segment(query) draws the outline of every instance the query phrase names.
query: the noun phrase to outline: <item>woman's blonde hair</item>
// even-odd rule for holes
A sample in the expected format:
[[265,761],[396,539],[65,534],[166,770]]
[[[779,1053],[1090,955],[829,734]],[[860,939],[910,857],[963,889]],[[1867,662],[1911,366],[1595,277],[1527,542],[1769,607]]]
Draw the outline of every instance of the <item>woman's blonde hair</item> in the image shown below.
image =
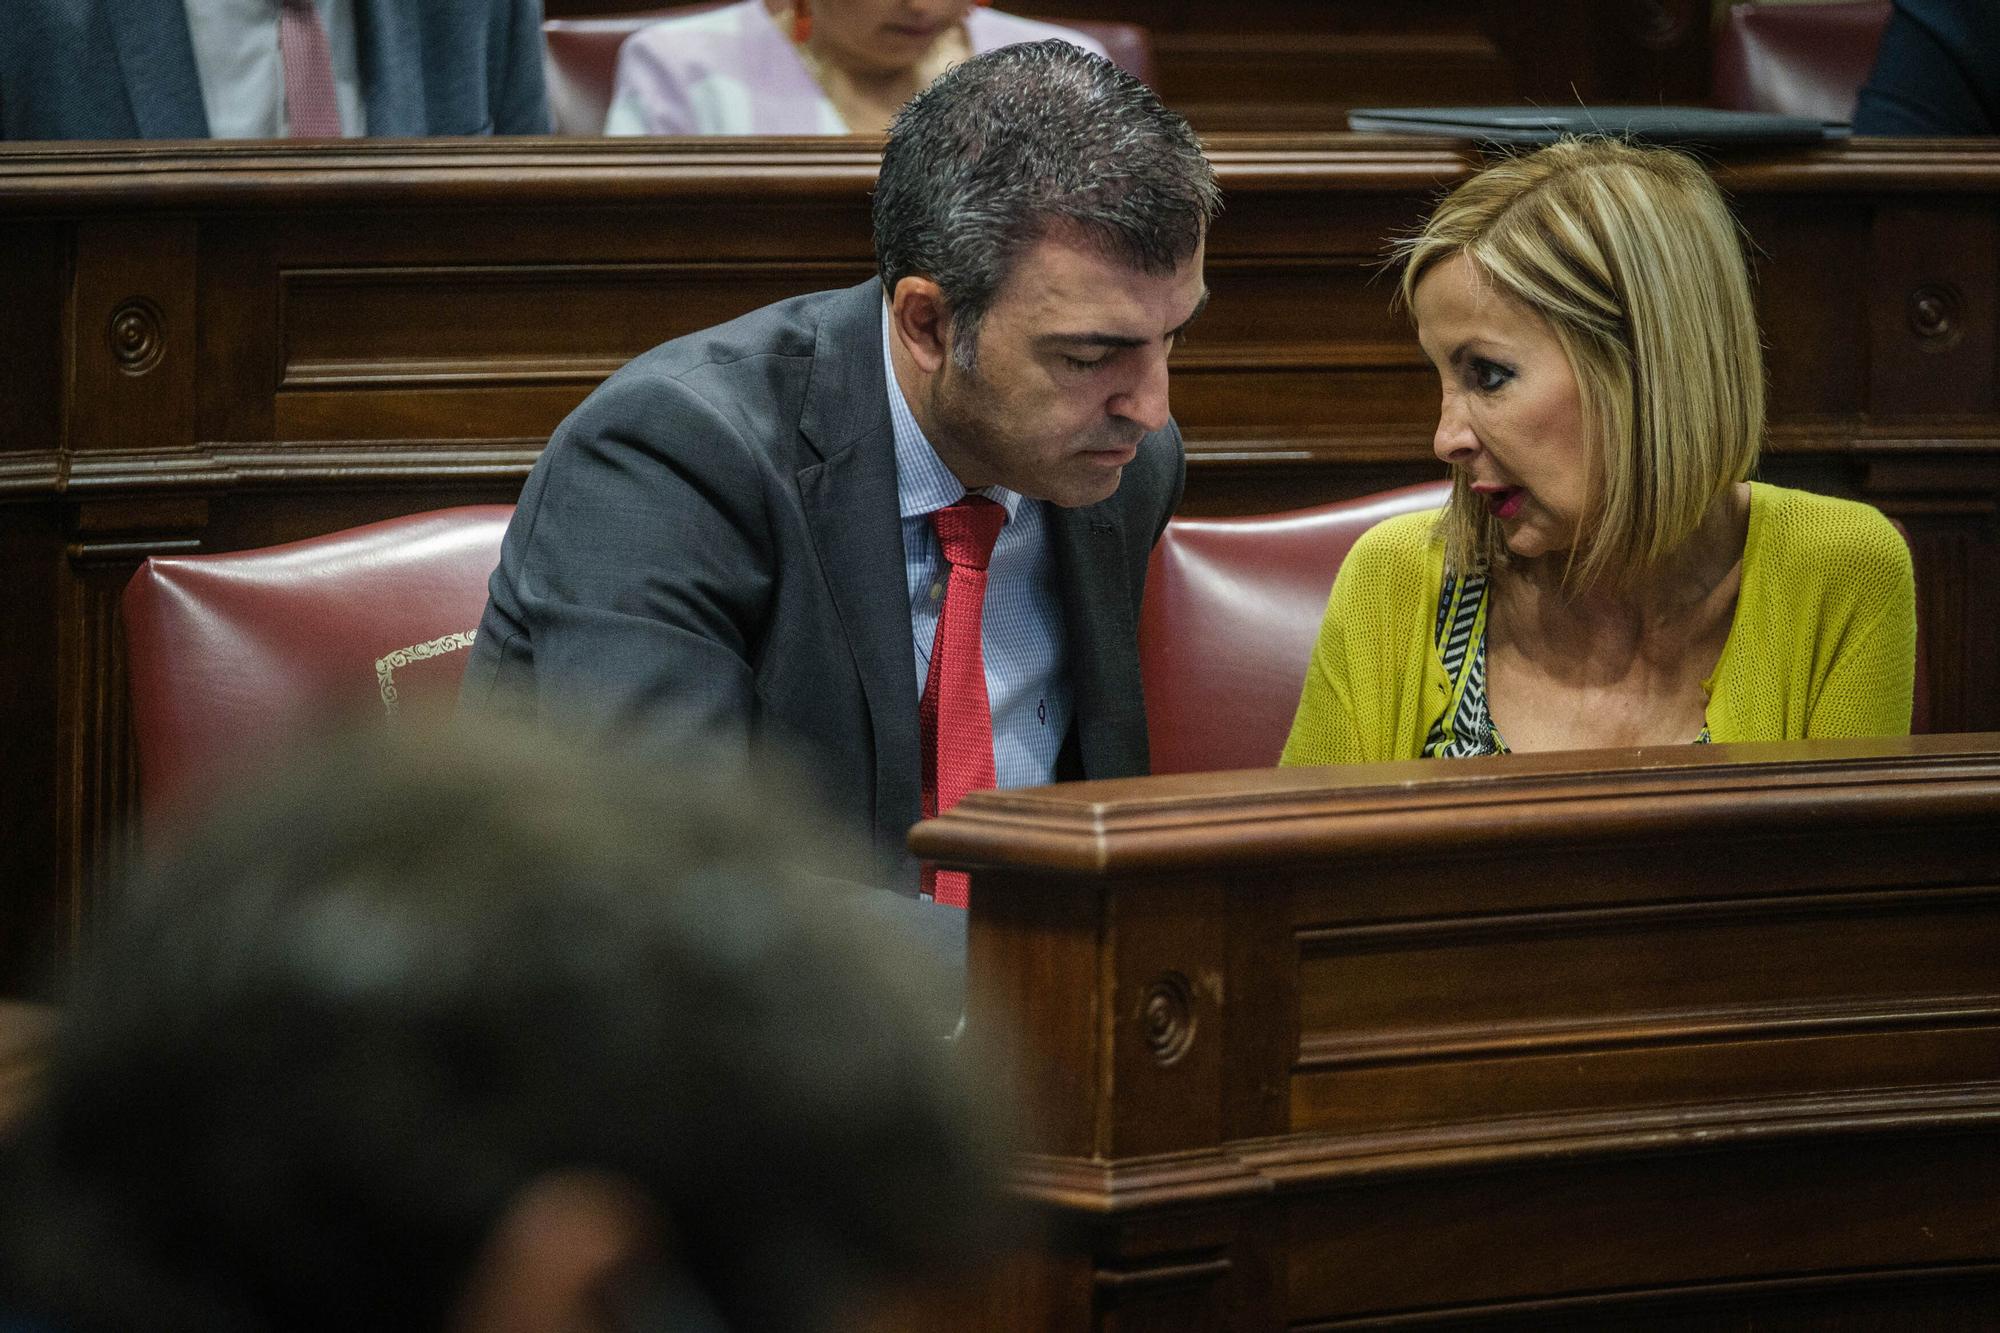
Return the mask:
[[[1714,502],[1753,470],[1764,429],[1764,387],[1761,350],[1739,231],[1706,169],[1683,153],[1604,139],[1571,139],[1489,166],[1450,193],[1416,236],[1397,246],[1404,263],[1399,299],[1407,308],[1422,277],[1455,254],[1467,255],[1479,275],[1544,318],[1559,341],[1577,382],[1594,475],[1589,482],[1598,507],[1583,519],[1571,550],[1569,576],[1577,585],[1603,580],[1629,587],[1696,533]],[[1499,528],[1461,474],[1442,520],[1451,565],[1466,572],[1486,568],[1506,555]]]

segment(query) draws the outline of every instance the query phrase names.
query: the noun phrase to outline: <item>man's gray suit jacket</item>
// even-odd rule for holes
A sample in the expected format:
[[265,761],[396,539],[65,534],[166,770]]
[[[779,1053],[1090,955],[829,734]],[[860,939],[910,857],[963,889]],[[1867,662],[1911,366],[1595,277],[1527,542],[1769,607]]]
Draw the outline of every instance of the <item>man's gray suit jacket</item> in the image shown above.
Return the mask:
[[[867,831],[888,882],[913,893],[917,875],[904,838],[921,813],[918,693],[880,328],[881,287],[875,282],[786,301],[649,351],[613,375],[560,426],[530,476],[505,539],[461,696],[469,708],[500,697],[640,743],[718,742],[733,755],[770,745],[804,770],[827,812],[851,832]],[[1148,759],[1135,631],[1149,553],[1178,500],[1185,470],[1181,436],[1173,424],[1144,438],[1114,497],[1086,508],[1049,508],[1076,712],[1060,775],[1096,778],[1144,774]]]
[[[6,0],[0,43],[0,139],[196,139],[210,136],[183,0]],[[550,126],[544,79],[540,0],[353,0],[359,63],[369,137],[548,133]]]

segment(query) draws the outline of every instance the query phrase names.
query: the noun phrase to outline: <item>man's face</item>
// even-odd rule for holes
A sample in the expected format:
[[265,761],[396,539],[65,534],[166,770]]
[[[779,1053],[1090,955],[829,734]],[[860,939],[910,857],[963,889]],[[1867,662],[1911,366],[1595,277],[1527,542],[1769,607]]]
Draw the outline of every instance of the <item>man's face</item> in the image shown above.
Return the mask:
[[924,427],[940,457],[969,490],[995,484],[1070,508],[1111,497],[1142,436],[1168,424],[1168,358],[1181,334],[1206,302],[1202,248],[1170,275],[1150,276],[1073,239],[1046,238],[1021,257],[980,323],[975,369],[967,371],[948,357],[926,386]]

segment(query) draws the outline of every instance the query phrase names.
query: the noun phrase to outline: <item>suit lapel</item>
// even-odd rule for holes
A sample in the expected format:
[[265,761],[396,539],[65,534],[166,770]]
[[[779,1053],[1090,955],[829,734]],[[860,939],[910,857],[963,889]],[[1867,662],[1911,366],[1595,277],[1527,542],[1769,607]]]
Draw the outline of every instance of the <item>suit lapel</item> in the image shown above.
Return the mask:
[[799,470],[798,483],[807,523],[866,697],[875,749],[875,817],[879,833],[894,838],[918,819],[921,809],[919,740],[910,610],[907,598],[894,451],[880,341],[881,286],[873,280],[832,297],[820,323],[800,429],[818,460]]
[[1143,702],[1136,651],[1137,633],[1129,587],[1123,513],[1115,498],[1077,510],[1049,506],[1050,529],[1063,605],[1083,776],[1093,778],[1145,773],[1147,764]]
[[104,0],[127,95],[139,136],[148,139],[206,139],[210,132],[201,95],[199,76],[183,5],[148,0]]

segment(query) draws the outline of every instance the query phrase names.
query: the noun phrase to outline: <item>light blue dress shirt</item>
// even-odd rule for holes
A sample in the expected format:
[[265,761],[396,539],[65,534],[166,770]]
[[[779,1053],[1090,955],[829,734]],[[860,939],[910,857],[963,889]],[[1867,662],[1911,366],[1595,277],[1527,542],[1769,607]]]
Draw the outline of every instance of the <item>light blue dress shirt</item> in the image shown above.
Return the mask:
[[[996,485],[975,492],[1004,505],[1009,515],[991,555],[982,619],[982,654],[993,724],[996,780],[1000,788],[1039,785],[1054,781],[1058,757],[1074,708],[1066,660],[1066,636],[1045,504]],[[892,362],[886,306],[882,326],[883,357],[894,437],[900,516],[915,649],[913,712],[921,699],[949,571],[928,515],[968,493],[926,439],[900,389]]]
[[[279,42],[279,4],[274,0],[183,0],[211,138],[273,139],[287,134],[282,55]],[[357,34],[352,0],[314,0],[327,33],[337,106],[343,132],[348,137],[366,135],[366,114],[357,58]]]

